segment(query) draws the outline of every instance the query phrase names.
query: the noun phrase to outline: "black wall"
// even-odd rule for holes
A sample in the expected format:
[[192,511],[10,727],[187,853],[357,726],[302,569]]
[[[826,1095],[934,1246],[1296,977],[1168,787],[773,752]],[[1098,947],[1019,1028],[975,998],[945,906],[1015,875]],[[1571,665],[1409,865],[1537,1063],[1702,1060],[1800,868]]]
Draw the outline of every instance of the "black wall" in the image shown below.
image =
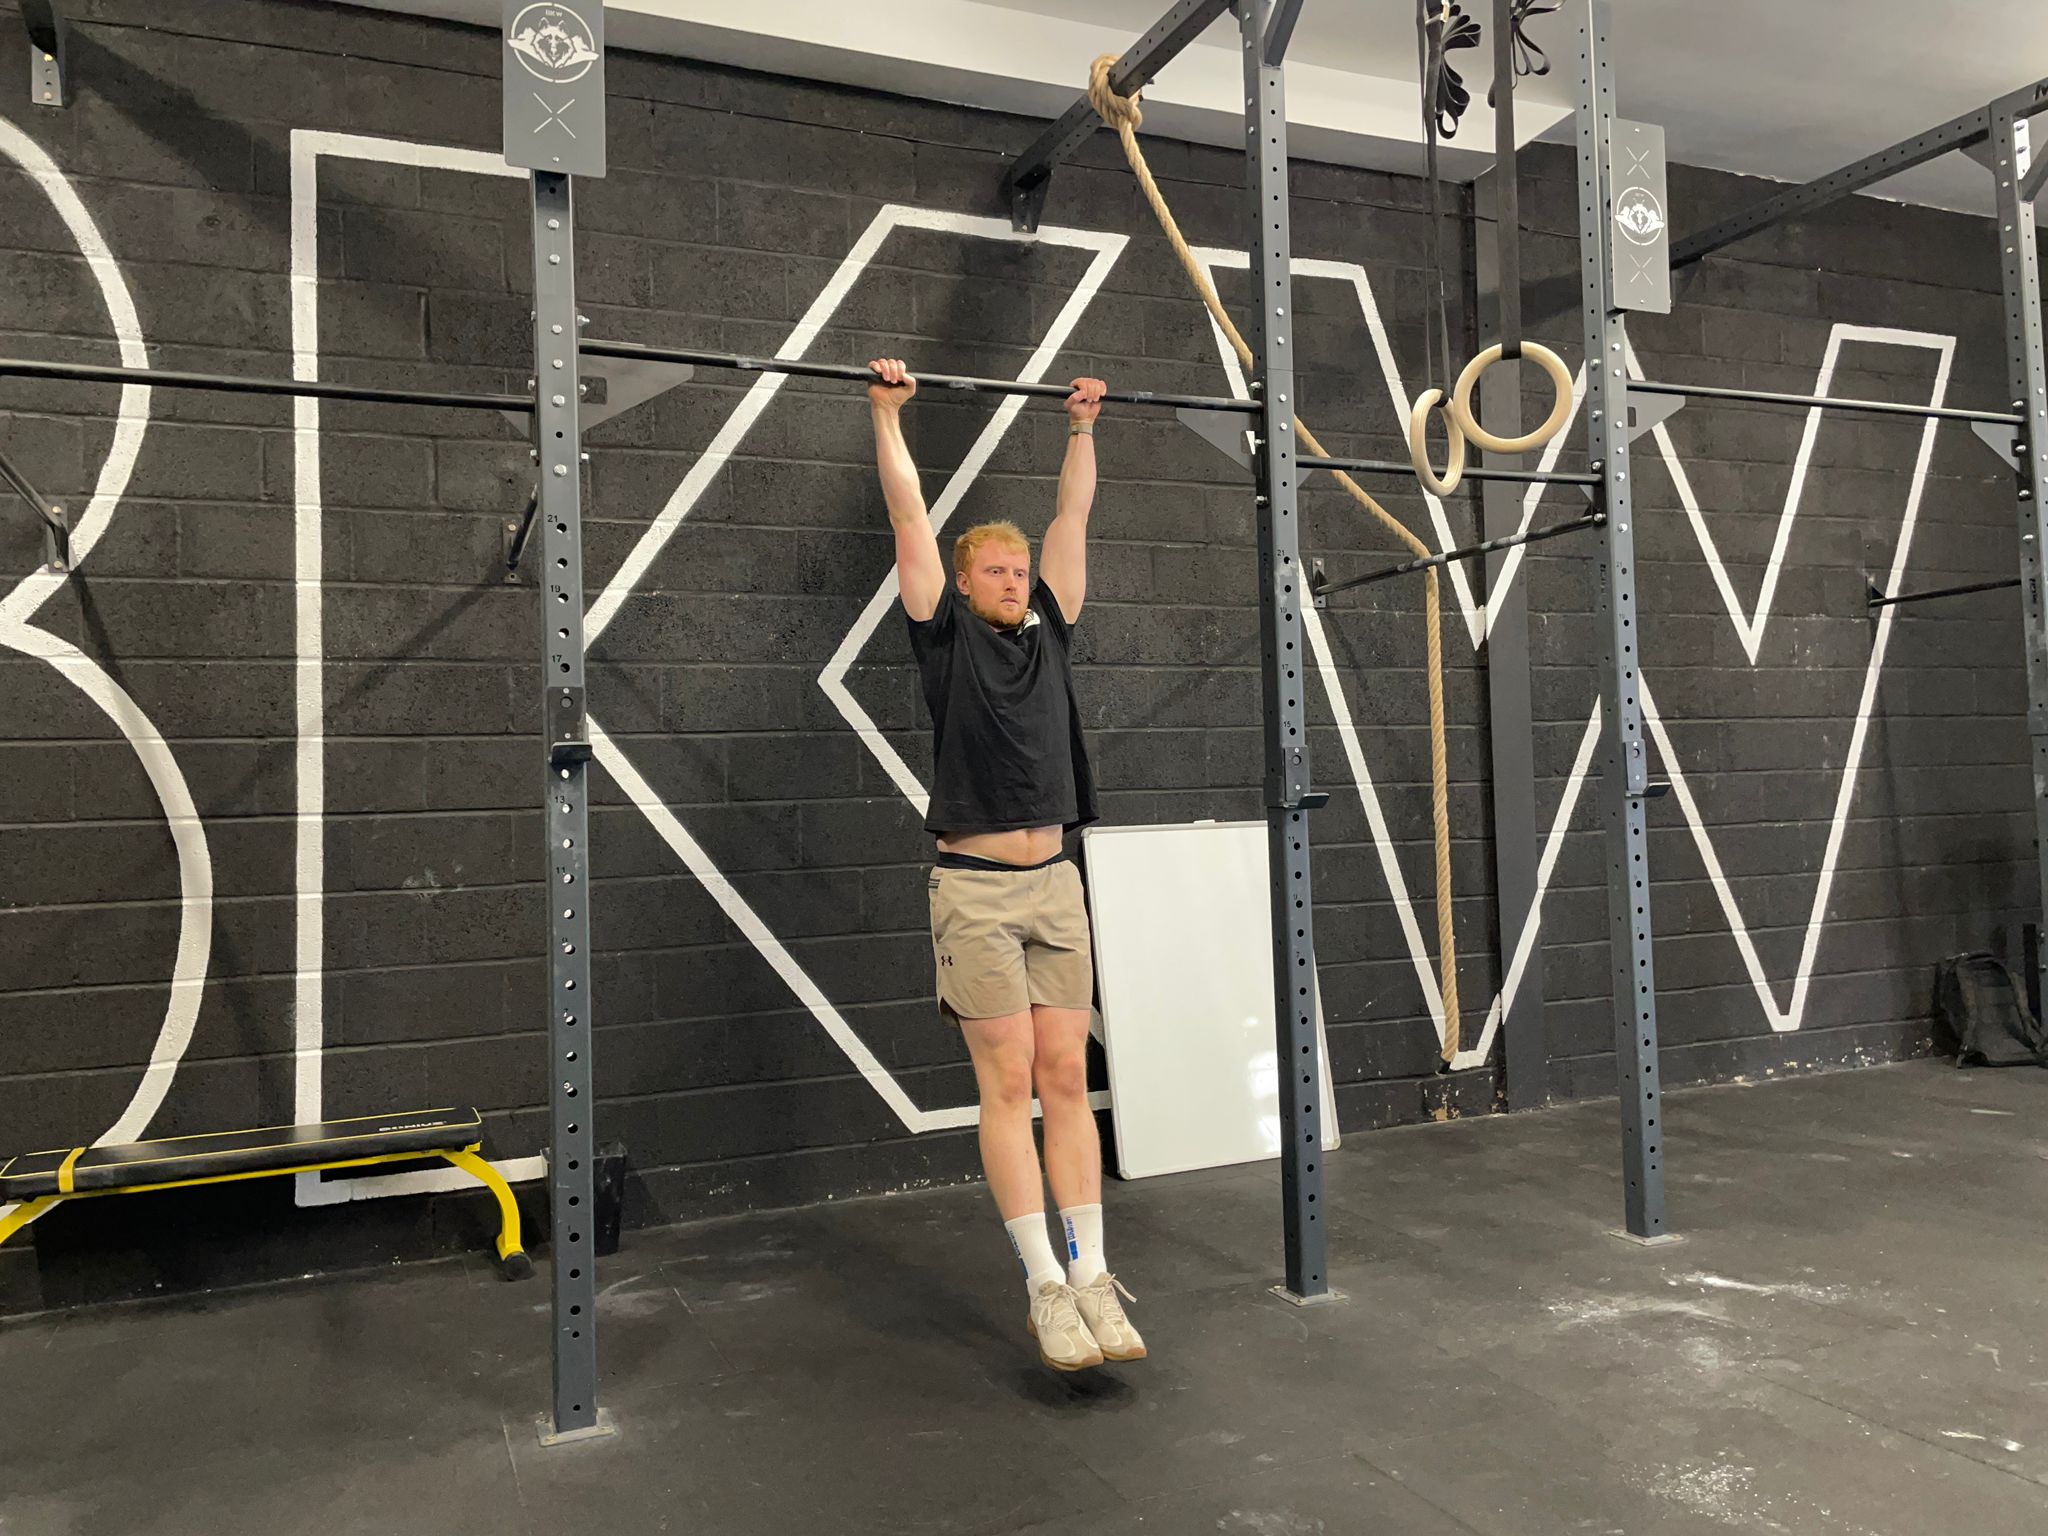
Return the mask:
[[[164,1033],[183,912],[211,942],[194,1028],[148,1131],[166,1135],[295,1119],[301,990],[315,985],[325,1113],[473,1101],[489,1113],[494,1156],[531,1156],[544,1135],[536,591],[501,579],[502,533],[531,483],[524,440],[496,417],[334,404],[319,412],[324,817],[318,968],[298,955],[298,779],[295,417],[290,402],[156,392],[125,494],[77,574],[0,634],[0,1151],[92,1140],[124,1114]],[[740,441],[593,649],[591,710],[685,830],[919,1109],[972,1103],[964,1053],[930,1006],[920,820],[817,683],[892,560],[859,392],[792,380]],[[45,153],[106,238],[153,365],[283,374],[292,364],[293,131],[357,134],[496,153],[499,112],[493,35],[305,4],[74,0],[73,105],[49,112],[12,87],[0,118]],[[2033,889],[2017,601],[1999,593],[1896,619],[1875,693],[1798,1030],[1772,1030],[1676,795],[1655,810],[1656,928],[1669,1082],[1721,1080],[1924,1052],[1931,964],[1957,947],[2006,943]],[[885,204],[996,217],[999,170],[1034,129],[1023,120],[620,54],[611,61],[610,177],[579,185],[581,297],[593,334],[760,352],[775,350]],[[599,1136],[628,1144],[640,1221],[973,1177],[972,1132],[912,1134],[643,812],[601,773],[595,836]],[[1775,999],[1789,1002],[1873,651],[1865,577],[1886,583],[1921,440],[1917,423],[1825,419],[1753,667],[1658,453],[1638,450],[1645,673]],[[1113,822],[1261,814],[1251,502],[1242,475],[1168,417],[1109,414],[1079,685]],[[1998,404],[2007,390],[1988,222],[1858,199],[1713,259],[1682,281],[1679,312],[1632,327],[1650,374],[1807,391],[1837,322],[1955,336],[1950,403]],[[529,374],[527,205],[521,181],[400,161],[322,160],[316,188],[320,373],[327,378],[523,391]],[[475,1198],[383,1200],[303,1213],[272,1188],[58,1211],[0,1262],[0,1301],[24,1305],[195,1277],[194,1232],[237,1274],[424,1252],[475,1236]],[[1434,1076],[1435,1036],[1326,699],[1316,690],[1318,951],[1345,1129],[1490,1108],[1496,1069]],[[895,352],[928,369],[1014,374],[1081,279],[1084,251],[903,230],[890,236],[810,352],[837,361]],[[1131,237],[1049,376],[1099,371],[1121,386],[1223,392],[1214,338],[1107,135],[1057,178],[1048,221]],[[1420,586],[1340,597],[1327,630],[1424,934],[1433,938]],[[1364,264],[1407,386],[1423,388],[1424,194],[1416,181],[1301,162],[1294,172],[1296,254]],[[754,384],[708,375],[590,433],[588,564],[596,598]],[[0,351],[116,362],[109,307],[48,187],[0,153]],[[1801,414],[1693,405],[1669,429],[1745,616],[1763,583],[1805,421]],[[1584,786],[1546,897],[1541,966],[1561,1092],[1613,1091],[1597,777]],[[1590,548],[1562,543],[1528,560],[1540,830],[1547,833],[1595,693]],[[1447,622],[1456,891],[1468,1039],[1498,986],[1484,682],[1458,614]],[[1336,452],[1398,456],[1402,430],[1351,287],[1311,278],[1297,286],[1304,413]],[[1919,586],[2012,571],[2011,478],[1960,425],[1938,430],[1906,573]],[[0,383],[0,444],[77,520],[115,446],[111,387]],[[1570,158],[1544,149],[1526,167],[1533,325],[1578,362]],[[1043,529],[1064,434],[1056,407],[1025,410],[970,488],[955,522],[1000,515]],[[1239,158],[1160,140],[1151,161],[1197,244],[1243,246]],[[86,691],[111,678],[163,740],[197,807],[212,898],[200,903],[142,759]],[[862,648],[848,687],[915,771],[928,757],[896,610]],[[1387,540],[1327,488],[1306,498],[1303,546],[1341,576],[1388,557]],[[922,399],[909,427],[933,497],[990,418],[987,402]],[[1925,400],[1932,353],[1848,342],[1833,389]],[[1673,167],[1674,222],[1687,229],[1742,200],[1755,185]],[[0,523],[0,601],[41,557],[19,505]],[[0,81],[26,81],[24,38],[0,25]],[[74,646],[87,663],[55,665],[23,623]],[[1391,481],[1388,505],[1423,528],[1423,503]]]

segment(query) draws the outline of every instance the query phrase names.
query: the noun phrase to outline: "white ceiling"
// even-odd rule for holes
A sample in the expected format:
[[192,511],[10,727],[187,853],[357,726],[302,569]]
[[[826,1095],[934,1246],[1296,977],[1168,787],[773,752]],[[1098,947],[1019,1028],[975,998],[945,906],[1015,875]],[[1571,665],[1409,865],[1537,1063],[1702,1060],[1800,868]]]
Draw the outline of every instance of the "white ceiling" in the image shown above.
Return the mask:
[[[1806,181],[1960,115],[2048,74],[2048,0],[1615,0],[1617,106],[1623,116],[1664,125],[1669,157],[1682,163],[1791,181]],[[1357,75],[1415,80],[1415,0],[1306,0],[1289,58]],[[1888,182],[1882,192],[1898,199],[1990,213],[1988,174],[1962,156],[1951,156]],[[1138,35],[1166,8],[1162,0],[978,0],[996,8],[1046,17],[1087,18]],[[1528,31],[1562,69],[1570,63],[1565,44],[1577,3],[1570,0],[1558,13],[1532,19]],[[1490,44],[1455,57],[1477,97],[1491,77]],[[1569,86],[1554,74],[1536,97],[1567,103]],[[1462,9],[1489,24],[1491,0],[1462,0]],[[1203,42],[1228,48],[1227,27],[1219,23]]]
[[[1673,161],[1792,181],[1808,179],[1966,112],[2048,73],[2048,0],[1615,0],[1617,102],[1623,115],[1664,125]],[[613,44],[1049,117],[1073,98],[1095,53],[1120,51],[1166,10],[1170,0],[608,0],[608,31]],[[1402,171],[1419,163],[1414,0],[1307,0],[1290,57],[1289,98],[1297,154]],[[1148,90],[1148,123],[1158,131],[1225,145],[1238,142],[1236,38],[1226,17]],[[1884,184],[1887,197],[1989,213],[1988,174],[1955,154]],[[1465,178],[1485,168],[1492,130],[1483,95],[1492,70],[1490,45],[1456,56],[1476,99],[1445,172]],[[1517,96],[1524,138],[1558,126],[1570,86],[1555,73]],[[355,0],[360,4],[497,25],[500,0]],[[1530,31],[1564,69],[1574,0],[1561,12],[1533,20]],[[1464,0],[1466,10],[1488,20],[1491,0]]]

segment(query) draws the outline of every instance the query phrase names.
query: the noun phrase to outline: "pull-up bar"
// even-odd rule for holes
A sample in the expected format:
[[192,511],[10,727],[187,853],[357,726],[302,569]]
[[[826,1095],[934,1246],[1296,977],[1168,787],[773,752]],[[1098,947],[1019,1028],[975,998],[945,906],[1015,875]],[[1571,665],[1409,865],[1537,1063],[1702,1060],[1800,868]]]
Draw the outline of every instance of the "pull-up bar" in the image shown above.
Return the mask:
[[1887,596],[1873,585],[1869,586],[1868,608],[1873,612],[1884,608],[1964,595],[2019,587],[2023,583],[2020,577],[2006,578],[1891,595]]
[[0,357],[0,377],[35,378],[97,383],[138,384],[159,388],[329,399],[498,411],[531,412],[534,404],[531,395],[491,394],[401,389],[328,382],[84,364],[44,360]]
[[1369,572],[1333,584],[1324,577],[1320,559],[1312,563],[1309,585],[1312,599],[1317,607],[1324,606],[1328,597],[1342,591],[1430,569],[1471,560],[1519,546],[1543,541],[1605,525],[1605,513],[1594,511],[1563,523],[1548,525]]
[[[838,364],[589,339],[578,344],[581,355],[722,368],[747,372],[774,373],[873,384],[877,376],[864,365]],[[958,392],[1029,396],[1065,400],[1073,391],[1064,385],[911,371],[919,386]],[[1221,410],[1250,415],[1263,409],[1258,402],[1230,398],[1137,391],[1109,391],[1102,398],[1108,402],[1154,407]]]
[[[1253,468],[1249,430],[1239,418],[1207,415],[1199,409],[1178,409],[1178,418],[1188,428],[1242,468]],[[1566,484],[1597,488],[1603,481],[1598,473],[1504,468],[1467,467],[1462,478],[1480,481],[1492,480],[1536,484]],[[1408,479],[1416,476],[1413,460],[1398,461],[1338,456],[1299,454],[1294,461],[1303,472],[1319,470],[1397,475]]]
[[1728,387],[1632,381],[1627,386],[1630,392],[1695,398],[1728,400],[1767,404],[1781,404],[1874,414],[1900,415],[1928,419],[1958,420],[2020,426],[2025,418],[2015,413],[1915,405],[1904,403],[1824,396],[1812,396]]
[[[1602,484],[1602,475],[1586,472],[1566,472],[1474,467],[1467,467],[1461,477],[1466,480],[1515,482],[1533,484],[1563,484],[1593,487]],[[1413,477],[1415,472],[1413,462],[1346,458],[1322,458],[1304,455],[1297,458],[1296,463],[1303,469],[1396,474]]]

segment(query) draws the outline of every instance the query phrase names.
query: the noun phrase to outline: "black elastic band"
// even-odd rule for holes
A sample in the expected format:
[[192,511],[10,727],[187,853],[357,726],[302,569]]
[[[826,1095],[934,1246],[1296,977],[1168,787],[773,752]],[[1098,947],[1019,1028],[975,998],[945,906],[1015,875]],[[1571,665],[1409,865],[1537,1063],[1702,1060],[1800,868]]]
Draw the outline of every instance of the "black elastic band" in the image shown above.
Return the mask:
[[936,865],[940,868],[992,871],[1006,873],[1024,873],[1042,870],[1067,860],[1068,854],[1063,850],[1047,860],[1031,865],[1018,865],[941,850],[936,855]]
[[1433,306],[1425,306],[1426,350],[1435,351],[1446,389],[1453,375],[1447,301],[1448,278],[1441,245],[1442,195],[1438,159],[1438,140],[1453,138],[1472,97],[1448,58],[1455,49],[1476,47],[1482,34],[1479,24],[1464,14],[1455,0],[1418,0],[1418,28],[1422,65],[1422,93],[1429,202],[1429,241],[1435,293]]
[[1460,74],[1449,62],[1449,55],[1457,50],[1477,47],[1484,33],[1479,23],[1465,14],[1457,0],[1418,0],[1418,16],[1424,59],[1424,107],[1431,125],[1442,140],[1453,139],[1472,98]]
[[1496,143],[1495,196],[1499,338],[1503,359],[1518,359],[1522,354],[1522,285],[1519,216],[1518,151],[1514,112],[1515,78],[1520,71],[1516,50],[1528,47],[1539,61],[1543,55],[1522,39],[1518,28],[1531,0],[1494,0],[1494,45],[1495,83],[1488,99],[1495,109]]
[[[1550,66],[1546,53],[1527,36],[1525,24],[1532,16],[1547,15],[1562,9],[1562,0],[1511,0],[1511,10],[1506,27],[1512,47],[1511,72],[1514,77],[1547,76]],[[1497,70],[1495,87],[1490,89],[1489,104],[1494,104],[1498,81],[1508,75]]]

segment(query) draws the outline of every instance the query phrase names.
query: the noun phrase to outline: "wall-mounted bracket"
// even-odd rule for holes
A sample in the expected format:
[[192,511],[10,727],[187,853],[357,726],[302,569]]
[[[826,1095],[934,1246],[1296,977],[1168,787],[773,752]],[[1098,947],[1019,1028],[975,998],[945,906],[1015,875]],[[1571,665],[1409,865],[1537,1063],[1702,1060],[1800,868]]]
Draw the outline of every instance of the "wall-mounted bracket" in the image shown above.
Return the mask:
[[2022,443],[2018,430],[2006,424],[1989,422],[1971,422],[1972,433],[2011,469],[2018,472]]
[[504,564],[503,578],[509,584],[518,584],[524,581],[520,568],[537,513],[539,494],[537,487],[530,496],[524,512],[519,518],[506,520],[501,526],[502,537],[501,541]]
[[65,55],[68,25],[51,0],[20,0],[21,17],[31,45],[31,100],[38,106],[62,108],[67,100]]

